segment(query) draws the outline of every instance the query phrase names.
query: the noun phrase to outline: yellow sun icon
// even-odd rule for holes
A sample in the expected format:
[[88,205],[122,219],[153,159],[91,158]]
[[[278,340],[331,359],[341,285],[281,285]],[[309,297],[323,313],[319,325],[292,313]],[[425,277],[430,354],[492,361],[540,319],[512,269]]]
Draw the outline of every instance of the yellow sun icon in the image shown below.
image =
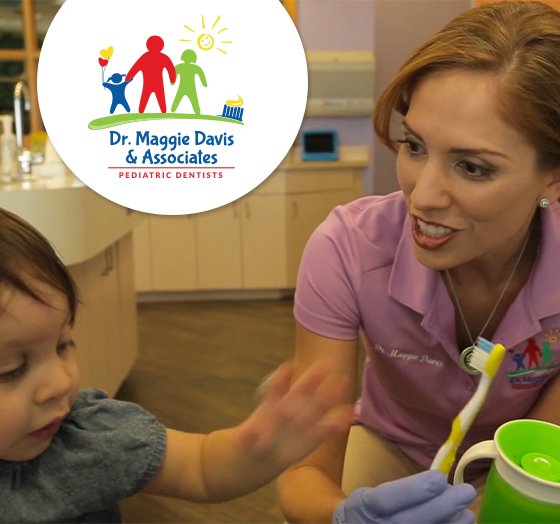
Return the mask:
[[[196,39],[196,43],[199,49],[203,51],[210,51],[215,47],[218,39],[221,38],[221,34],[228,30],[227,26],[221,29],[216,28],[221,17],[219,15],[210,28],[206,27],[204,16],[202,16],[202,24],[201,31],[198,32],[198,36]],[[224,45],[231,44],[232,40],[219,40],[218,45]],[[196,30],[186,25],[183,26],[193,33],[197,33]],[[217,50],[225,54],[228,54],[226,50],[220,47],[216,47]],[[193,42],[193,39],[179,39],[183,42]]]
[[559,341],[560,335],[560,329],[556,328],[555,328],[548,330],[547,337],[547,341],[551,343],[555,343]]

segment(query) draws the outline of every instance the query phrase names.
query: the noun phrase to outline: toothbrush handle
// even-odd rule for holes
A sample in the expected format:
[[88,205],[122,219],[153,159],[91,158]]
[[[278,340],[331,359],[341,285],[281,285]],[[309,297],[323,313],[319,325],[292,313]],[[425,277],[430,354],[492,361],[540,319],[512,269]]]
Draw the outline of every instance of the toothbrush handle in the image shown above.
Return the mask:
[[448,475],[454,463],[457,451],[467,432],[470,428],[486,397],[491,381],[486,375],[482,375],[480,382],[474,394],[453,421],[451,431],[447,439],[439,449],[432,463],[430,469],[437,469]]

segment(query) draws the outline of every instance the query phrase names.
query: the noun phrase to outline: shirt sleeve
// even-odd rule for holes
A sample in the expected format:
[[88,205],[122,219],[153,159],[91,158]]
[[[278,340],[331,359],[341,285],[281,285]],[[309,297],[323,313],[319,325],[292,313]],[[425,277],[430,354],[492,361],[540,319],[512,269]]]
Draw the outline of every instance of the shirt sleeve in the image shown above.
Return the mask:
[[331,338],[345,340],[357,339],[360,320],[358,301],[358,293],[361,270],[358,248],[352,230],[352,225],[347,222],[344,207],[337,207],[311,235],[304,250],[299,269],[294,302],[294,315],[297,321],[312,332]]
[[[164,458],[166,445],[166,429],[148,412],[136,404],[109,399],[104,392],[97,390],[87,390],[82,392],[47,451],[29,463],[23,463],[19,469],[17,481],[13,481],[10,496],[15,507],[27,508],[36,515],[35,519],[22,519],[26,522],[59,522],[102,509],[110,506],[142,489],[158,470]],[[16,503],[19,497],[21,504]]]

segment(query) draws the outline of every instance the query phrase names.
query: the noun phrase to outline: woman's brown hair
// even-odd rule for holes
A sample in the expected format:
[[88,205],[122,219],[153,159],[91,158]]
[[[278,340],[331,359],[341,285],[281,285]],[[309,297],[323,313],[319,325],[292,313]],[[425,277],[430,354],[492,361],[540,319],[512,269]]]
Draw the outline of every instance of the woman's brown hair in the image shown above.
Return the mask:
[[0,286],[10,286],[24,293],[45,304],[49,305],[33,287],[29,282],[29,278],[35,278],[49,285],[66,296],[70,315],[70,324],[74,324],[78,302],[76,287],[72,277],[54,249],[44,236],[28,223],[16,215],[0,207]]
[[396,76],[379,97],[374,114],[374,130],[383,143],[393,150],[397,148],[390,129],[393,111],[406,116],[415,87],[427,74],[453,69],[464,69],[494,74],[500,83],[498,104],[503,118],[526,137],[539,152],[539,166],[543,169],[560,166],[560,13],[547,5],[534,1],[504,1],[470,9],[458,16],[414,53],[401,68]]

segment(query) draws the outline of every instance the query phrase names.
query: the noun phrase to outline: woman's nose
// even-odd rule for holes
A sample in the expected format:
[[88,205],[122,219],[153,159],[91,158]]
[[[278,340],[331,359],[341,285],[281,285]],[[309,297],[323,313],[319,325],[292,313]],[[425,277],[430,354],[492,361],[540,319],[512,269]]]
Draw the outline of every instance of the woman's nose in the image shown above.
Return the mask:
[[61,398],[68,394],[74,381],[74,367],[70,361],[57,355],[50,361],[45,369],[40,386],[36,389],[35,396],[35,400],[38,404],[42,404],[52,400]]
[[414,180],[410,194],[410,202],[413,209],[420,210],[442,209],[447,208],[450,204],[450,197],[448,177],[443,166],[435,162],[426,162],[419,170]]

